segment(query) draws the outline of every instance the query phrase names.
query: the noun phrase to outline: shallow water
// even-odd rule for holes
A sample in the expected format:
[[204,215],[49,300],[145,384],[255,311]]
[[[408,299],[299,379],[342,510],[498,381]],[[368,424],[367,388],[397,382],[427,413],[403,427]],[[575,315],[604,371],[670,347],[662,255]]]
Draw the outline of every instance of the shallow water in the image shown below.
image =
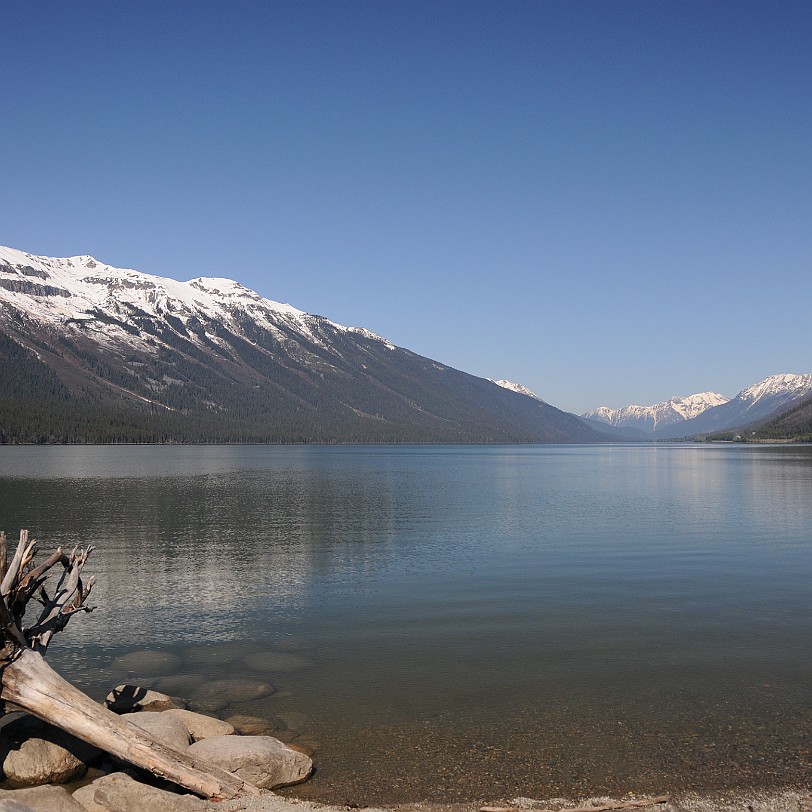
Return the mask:
[[598,447],[0,447],[0,529],[30,528],[46,548],[80,542],[99,545],[88,568],[99,576],[94,614],[77,618],[52,646],[51,661],[97,696],[120,680],[161,677],[119,665],[127,652],[150,648],[175,652],[186,684],[236,679],[272,682],[277,693],[257,700],[238,700],[213,712],[271,715],[299,739],[317,745],[318,775],[295,793],[360,804],[424,799],[447,800],[780,784],[809,781],[812,612],[812,447],[679,445]]

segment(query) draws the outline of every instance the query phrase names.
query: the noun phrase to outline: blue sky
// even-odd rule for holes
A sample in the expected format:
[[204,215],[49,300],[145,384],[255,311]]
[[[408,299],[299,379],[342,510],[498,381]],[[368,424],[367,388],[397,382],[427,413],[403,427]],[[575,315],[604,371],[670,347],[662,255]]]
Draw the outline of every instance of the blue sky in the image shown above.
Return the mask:
[[811,372],[809,314],[812,292],[812,3],[447,1],[308,2],[126,2],[1,2],[0,76],[4,121],[0,131],[0,244],[54,257],[90,253],[104,262],[180,279],[231,276],[266,296],[349,325],[366,327],[407,348],[475,374],[521,382],[558,407],[579,412],[600,405],[646,404],[711,388],[729,396],[774,372]]

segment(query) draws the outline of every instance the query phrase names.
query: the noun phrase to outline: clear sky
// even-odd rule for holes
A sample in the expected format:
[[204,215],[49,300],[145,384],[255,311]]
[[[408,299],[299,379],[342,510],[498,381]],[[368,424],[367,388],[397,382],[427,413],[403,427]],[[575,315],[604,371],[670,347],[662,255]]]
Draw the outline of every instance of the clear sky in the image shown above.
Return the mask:
[[0,0],[0,88],[4,115],[0,133],[0,244],[51,257],[90,254],[107,263],[184,280],[198,276],[230,276],[266,296],[347,325],[367,327],[395,343],[474,374],[522,382],[554,405],[577,413],[600,405],[646,404],[710,389],[730,396],[771,373],[812,371],[810,311],[812,288],[812,2],[694,2],[406,0],[224,2]]

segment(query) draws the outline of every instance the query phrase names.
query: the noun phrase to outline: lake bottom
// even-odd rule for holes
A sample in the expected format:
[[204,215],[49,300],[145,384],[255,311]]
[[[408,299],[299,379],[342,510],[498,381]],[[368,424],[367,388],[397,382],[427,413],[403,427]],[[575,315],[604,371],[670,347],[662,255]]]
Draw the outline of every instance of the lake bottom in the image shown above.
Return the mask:
[[[615,685],[596,692],[594,683],[549,685],[543,693],[470,686],[443,698],[394,684],[362,696],[334,681],[316,649],[286,642],[273,648],[250,642],[225,642],[172,648],[161,652],[176,658],[175,666],[158,677],[132,667],[134,663],[151,661],[145,653],[98,654],[94,664],[63,663],[73,679],[98,700],[122,680],[191,699],[191,708],[225,720],[236,713],[268,720],[277,728],[268,734],[313,749],[316,772],[307,783],[278,791],[291,796],[344,805],[386,805],[414,802],[492,802],[496,799],[606,796],[809,786],[812,715],[795,691],[743,678],[736,690],[715,692],[708,684],[686,687],[678,676],[664,694],[661,679],[655,689]],[[253,685],[272,685],[275,693],[251,699]]]

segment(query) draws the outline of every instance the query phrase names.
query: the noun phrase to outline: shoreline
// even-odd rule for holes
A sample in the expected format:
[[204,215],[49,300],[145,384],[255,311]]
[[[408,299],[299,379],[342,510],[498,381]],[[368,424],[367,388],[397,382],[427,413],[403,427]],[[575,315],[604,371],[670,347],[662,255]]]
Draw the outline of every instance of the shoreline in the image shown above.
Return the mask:
[[[338,805],[325,805],[310,801],[276,795],[264,795],[257,798],[232,800],[218,803],[208,802],[207,809],[223,812],[346,812],[350,809],[362,809],[366,812],[480,812],[488,806],[504,812],[564,812],[611,806],[619,810],[629,805],[630,796],[623,799],[604,797],[565,799],[561,798],[539,799],[521,798],[495,800],[491,803],[467,802],[440,803],[420,802],[371,807]],[[812,812],[812,787],[787,787],[782,789],[768,790],[746,789],[723,792],[698,793],[694,792],[674,793],[665,801],[644,808],[658,812]],[[635,796],[636,801],[647,796]]]

